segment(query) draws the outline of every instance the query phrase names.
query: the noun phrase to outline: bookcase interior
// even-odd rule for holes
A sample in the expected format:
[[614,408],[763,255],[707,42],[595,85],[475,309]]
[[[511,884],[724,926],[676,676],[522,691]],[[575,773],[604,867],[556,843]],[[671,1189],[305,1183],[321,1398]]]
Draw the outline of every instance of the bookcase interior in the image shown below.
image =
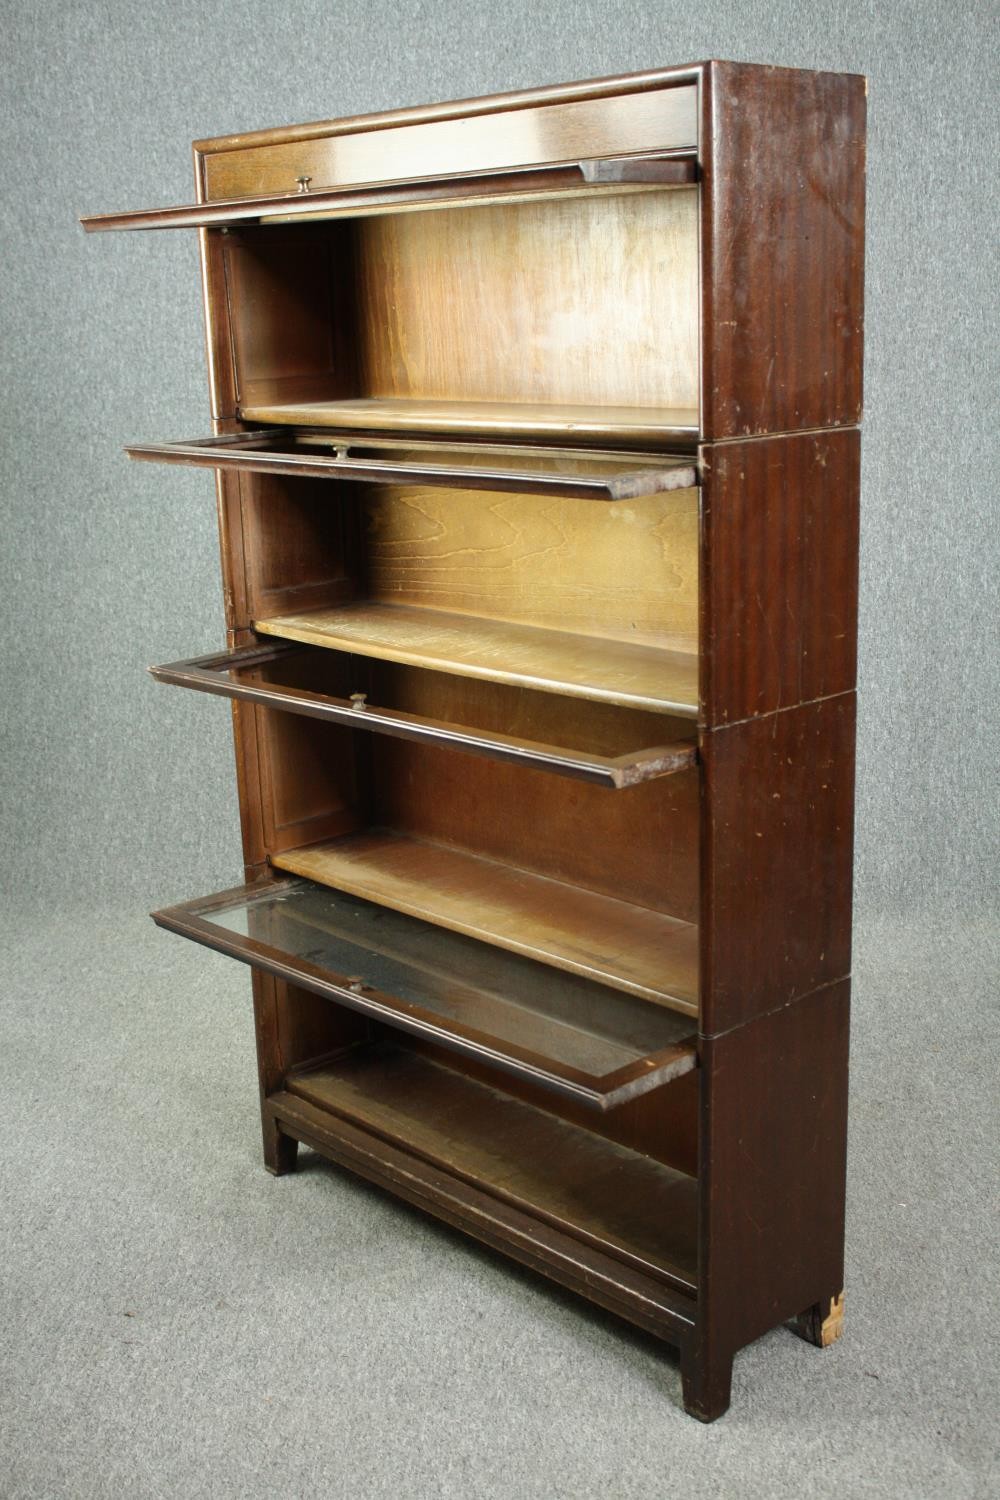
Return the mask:
[[[611,755],[690,737],[697,708],[697,492],[690,488],[600,507],[572,499],[245,475],[242,506],[248,621],[259,635],[309,642],[296,673],[316,690],[359,698],[418,716]],[[278,867],[687,1014],[697,1014],[698,777],[696,765],[609,796],[605,788],[443,746],[374,735],[258,706],[255,713],[265,851]],[[433,638],[460,642],[435,654],[426,643]],[[572,681],[572,660],[584,662],[589,678]],[[646,674],[638,688],[637,659]]]
[[249,618],[259,633],[462,676],[689,719],[697,717],[698,490],[674,490],[601,506],[573,499],[423,486],[365,485],[256,475],[242,487]]
[[521,203],[504,203],[297,225],[266,225],[234,229],[226,235],[226,281],[240,413],[248,421],[305,423],[368,430],[524,435],[546,439],[692,441],[698,432],[698,189],[688,188]]

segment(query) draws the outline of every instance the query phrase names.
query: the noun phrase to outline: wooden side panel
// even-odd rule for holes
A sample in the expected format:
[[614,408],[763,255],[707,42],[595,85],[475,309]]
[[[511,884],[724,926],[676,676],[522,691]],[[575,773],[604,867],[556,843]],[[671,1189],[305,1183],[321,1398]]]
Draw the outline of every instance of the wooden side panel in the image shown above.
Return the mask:
[[851,429],[707,446],[703,449],[701,641],[701,715],[705,725],[721,725],[850,690],[855,686],[858,571],[860,433]]
[[352,326],[356,315],[351,225],[335,224],[235,230],[224,235],[227,308],[232,344],[232,378],[240,406],[353,395],[359,378]]
[[357,508],[352,497],[354,486],[335,480],[243,473],[240,478],[246,578],[246,623],[290,610],[310,610],[344,603],[359,593],[356,541]]
[[760,1334],[842,1289],[846,1146],[849,981],[844,980],[702,1045],[701,1181],[698,1340],[707,1371]]
[[707,65],[702,96],[703,165],[702,434],[707,439],[858,423],[862,404],[862,368],[866,89],[863,77],[716,62]]
[[269,855],[358,830],[365,818],[355,771],[355,747],[350,729],[255,706],[264,844]]
[[212,419],[217,422],[235,418],[237,407],[236,381],[232,355],[232,330],[230,325],[225,266],[226,237],[220,230],[198,230],[203,302],[205,318],[206,358],[208,368]]
[[850,693],[704,734],[701,746],[703,764],[702,913],[701,935],[702,1031],[707,1035],[721,1033],[849,974],[851,945],[855,700]]

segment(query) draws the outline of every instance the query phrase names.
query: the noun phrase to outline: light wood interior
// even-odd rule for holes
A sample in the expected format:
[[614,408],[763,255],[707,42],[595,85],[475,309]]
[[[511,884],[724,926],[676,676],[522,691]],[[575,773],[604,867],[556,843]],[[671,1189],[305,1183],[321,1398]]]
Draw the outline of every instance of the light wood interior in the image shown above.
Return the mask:
[[[482,444],[520,438],[554,446],[638,446],[648,456],[692,446],[697,436],[697,192],[681,190],[237,231],[227,237],[227,272],[241,415],[248,421],[393,435],[441,433]],[[573,737],[616,740],[608,715],[660,717],[666,729],[698,715],[698,491],[690,488],[597,505],[576,498],[331,479],[302,491],[296,478],[242,476],[248,622],[258,633],[345,653],[364,691],[392,672],[410,710],[511,731],[528,720],[555,726],[561,700]],[[309,720],[276,731],[274,710],[257,709],[266,852],[277,866],[692,1015],[697,1011],[698,776],[693,770],[609,795],[601,788],[438,747],[333,729],[318,753],[303,746],[316,732]]]
[[643,645],[605,640],[442,611],[373,601],[341,605],[334,609],[282,615],[255,621],[255,629],[264,634],[403,663],[573,696],[643,708],[692,719],[697,717],[697,655]]
[[[346,680],[353,684],[348,691],[365,690],[371,702],[449,723],[473,725],[486,732],[497,731],[532,741],[609,757],[625,755],[634,750],[692,739],[691,721],[652,712],[547,693],[453,673],[436,673],[402,664],[354,657]],[[310,658],[338,657],[325,650],[308,652]]]
[[531,402],[412,398],[370,398],[322,400],[286,399],[270,403],[253,398],[241,406],[241,417],[250,423],[322,427],[350,432],[433,433],[566,441],[577,439],[649,443],[655,445],[693,446],[699,433],[697,408],[547,404]]
[[697,651],[698,495],[694,488],[663,493],[605,506],[552,497],[374,485],[363,498],[365,591],[369,598],[386,603],[422,607],[594,637],[691,653]]
[[689,1015],[697,1015],[697,928],[670,917],[440,845],[382,829],[275,856],[272,863],[281,868],[664,1005]]
[[228,236],[227,279],[240,408],[243,419],[398,432],[425,431],[651,443],[665,446],[697,437],[698,373],[697,188],[396,214],[346,221],[240,229]]

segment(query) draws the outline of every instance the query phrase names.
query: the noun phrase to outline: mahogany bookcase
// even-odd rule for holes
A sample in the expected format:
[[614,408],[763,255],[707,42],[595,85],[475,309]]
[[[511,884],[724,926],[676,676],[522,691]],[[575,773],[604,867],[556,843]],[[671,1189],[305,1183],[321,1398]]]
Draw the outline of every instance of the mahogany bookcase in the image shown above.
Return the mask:
[[195,227],[200,235],[212,420],[209,437],[132,447],[132,457],[215,469],[228,637],[225,652],[152,669],[156,678],[232,699],[246,885],[155,913],[155,921],[251,965],[266,1167],[290,1171],[300,1142],[677,1346],[687,1411],[709,1421],[727,1409],[734,1352],[783,1321],[823,1346],[841,1331],[851,902],[866,88],[858,76],[715,62],[195,143],[196,204],[84,219],[87,230]]

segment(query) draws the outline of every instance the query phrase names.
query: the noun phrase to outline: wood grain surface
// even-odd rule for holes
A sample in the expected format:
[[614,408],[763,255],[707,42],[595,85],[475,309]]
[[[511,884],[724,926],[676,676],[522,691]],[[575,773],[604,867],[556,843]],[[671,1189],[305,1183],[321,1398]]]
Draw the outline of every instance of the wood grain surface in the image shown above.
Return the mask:
[[367,656],[585,698],[643,708],[687,718],[697,717],[697,654],[648,646],[398,604],[359,602],[328,610],[283,614],[253,621],[259,633]]
[[382,829],[272,856],[275,866],[497,945],[692,1015],[697,1013],[697,932],[690,924],[452,848]]
[[696,1283],[696,1195],[692,1179],[648,1158],[565,1122],[401,1048],[358,1049],[332,1065],[291,1075],[287,1087],[298,1097],[359,1124],[574,1235],[614,1253],[638,1268],[692,1290]]
[[431,110],[423,118],[393,125],[371,116],[344,131],[340,121],[288,140],[288,130],[274,133],[277,138],[238,138],[200,142],[207,200],[294,190],[299,176],[310,176],[315,187],[344,186],[382,180],[481,170],[695,146],[697,138],[696,88],[686,80],[681,85],[624,94],[610,101],[597,98],[568,99],[435,119]]

